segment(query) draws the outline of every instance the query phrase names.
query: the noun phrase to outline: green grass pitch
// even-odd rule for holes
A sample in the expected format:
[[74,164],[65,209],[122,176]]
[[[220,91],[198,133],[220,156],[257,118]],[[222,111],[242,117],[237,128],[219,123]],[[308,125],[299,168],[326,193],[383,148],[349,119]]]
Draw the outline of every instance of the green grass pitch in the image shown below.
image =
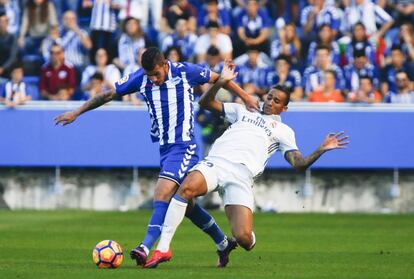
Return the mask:
[[[236,249],[232,255],[230,265],[224,269],[215,268],[216,259],[215,248],[210,239],[193,226],[187,219],[179,229],[173,242],[173,261],[162,264],[155,270],[146,270],[135,266],[128,256],[129,251],[142,238],[150,212],[93,212],[71,211],[0,211],[0,278],[6,279],[13,278],[54,278],[185,278],[325,278],[329,279],[344,278],[414,278],[414,215],[356,215],[338,214],[334,215],[312,214],[267,214],[259,213],[255,215],[255,230],[258,243],[252,252],[246,252],[240,248]],[[92,250],[95,244],[104,239],[112,239],[117,241],[123,246],[126,257],[121,267],[116,270],[99,270],[92,262]],[[227,220],[222,212],[213,212],[214,216],[223,229],[228,232]]]

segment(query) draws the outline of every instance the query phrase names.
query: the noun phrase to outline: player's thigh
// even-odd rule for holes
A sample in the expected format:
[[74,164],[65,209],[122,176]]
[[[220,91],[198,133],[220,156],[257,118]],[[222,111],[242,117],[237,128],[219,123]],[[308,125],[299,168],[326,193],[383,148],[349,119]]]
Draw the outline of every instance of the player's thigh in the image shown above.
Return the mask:
[[188,200],[192,199],[198,196],[201,196],[206,194],[208,189],[207,184],[207,182],[204,176],[201,172],[197,170],[192,170],[187,176],[179,188],[177,192],[180,196]]
[[250,237],[253,230],[253,213],[251,209],[245,206],[241,205],[225,205],[225,211],[230,224],[231,230],[233,235],[237,237],[239,236],[241,237],[246,236]]
[[154,200],[160,201],[164,201],[169,202],[171,198],[176,191],[178,187],[177,183],[175,181],[168,179],[159,177],[158,180],[154,190]]

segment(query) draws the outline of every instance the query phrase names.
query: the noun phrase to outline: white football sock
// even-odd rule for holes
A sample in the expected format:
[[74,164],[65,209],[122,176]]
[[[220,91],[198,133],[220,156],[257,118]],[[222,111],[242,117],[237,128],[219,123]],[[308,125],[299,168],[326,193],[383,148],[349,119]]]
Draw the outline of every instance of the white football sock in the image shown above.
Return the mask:
[[143,248],[147,256],[148,254],[149,256],[149,250],[144,244],[140,244],[140,247]]
[[177,228],[180,224],[184,218],[186,211],[187,203],[180,201],[173,197],[169,205],[165,218],[159,242],[157,246],[157,250],[159,250],[164,253],[168,251],[172,239],[174,235]]

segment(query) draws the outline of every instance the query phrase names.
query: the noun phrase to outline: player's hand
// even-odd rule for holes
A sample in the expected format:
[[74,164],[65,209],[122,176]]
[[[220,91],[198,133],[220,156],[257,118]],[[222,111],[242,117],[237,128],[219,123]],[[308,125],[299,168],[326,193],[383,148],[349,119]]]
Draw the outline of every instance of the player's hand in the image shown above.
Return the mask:
[[220,77],[223,82],[228,82],[236,78],[238,74],[235,70],[236,67],[235,66],[232,62],[231,60],[225,60],[224,64]]
[[67,112],[58,116],[54,119],[55,121],[55,125],[59,125],[64,126],[69,124],[75,121],[78,115],[73,112]]
[[342,132],[336,133],[330,133],[327,135],[320,148],[324,151],[327,151],[335,149],[342,149],[346,148],[349,143],[350,142],[346,140],[349,138],[342,130]]
[[244,101],[246,107],[250,112],[259,111],[259,100],[256,96],[252,95],[247,95],[246,99]]

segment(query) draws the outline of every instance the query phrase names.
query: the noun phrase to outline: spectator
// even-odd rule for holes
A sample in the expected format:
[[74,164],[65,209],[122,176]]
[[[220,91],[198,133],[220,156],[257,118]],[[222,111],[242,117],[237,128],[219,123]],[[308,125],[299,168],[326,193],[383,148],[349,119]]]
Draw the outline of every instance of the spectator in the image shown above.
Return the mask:
[[314,62],[316,49],[318,45],[326,45],[331,47],[331,61],[339,66],[340,62],[340,50],[339,45],[335,40],[335,36],[333,31],[328,24],[324,24],[320,26],[320,27],[316,41],[312,42],[311,43],[309,47],[308,56],[308,65],[312,65]]
[[230,25],[231,21],[230,16],[228,12],[225,8],[219,8],[218,0],[206,0],[203,8],[198,14],[198,21],[197,19],[198,30],[201,35],[207,32],[206,26],[209,21],[216,21],[219,25],[220,32],[225,34],[230,35],[231,31],[231,27]]
[[189,61],[193,60],[194,56],[194,46],[196,43],[198,36],[190,32],[189,32],[187,19],[180,19],[176,21],[175,32],[165,37],[162,43],[161,50],[164,52],[171,46],[179,47],[182,53],[184,61]]
[[266,93],[267,93],[265,86],[266,86],[266,68],[259,66],[258,61],[260,52],[258,46],[250,46],[247,53],[248,55],[248,61],[243,64],[239,66],[237,80],[248,94],[260,96],[260,97]]
[[197,61],[200,63],[206,61],[206,54],[209,47],[213,45],[219,49],[222,59],[232,59],[232,53],[233,49],[232,42],[229,36],[225,34],[219,32],[219,27],[217,22],[209,22],[207,26],[208,30],[208,33],[201,35],[197,40],[194,51],[197,56]]
[[239,52],[251,46],[255,46],[259,47],[259,50],[268,53],[268,46],[269,28],[271,24],[269,16],[266,10],[260,8],[259,4],[257,0],[248,0],[246,7],[241,13],[238,18],[238,26],[237,32],[238,36],[241,41],[241,47],[236,50]]
[[297,63],[300,57],[301,51],[301,43],[296,33],[296,27],[294,23],[289,23],[282,28],[278,30],[278,37],[280,38],[275,38],[271,45],[271,57],[273,60],[281,55],[285,55],[290,56],[293,64]]
[[8,107],[13,107],[24,104],[24,103],[32,98],[26,94],[26,85],[23,81],[24,72],[23,71],[23,65],[19,63],[15,63],[12,68],[11,75],[11,80],[5,83],[5,105]]
[[128,18],[132,17],[140,21],[141,25],[143,29],[149,29],[149,16],[151,11],[152,23],[152,27],[159,31],[160,29],[160,25],[162,13],[163,0],[117,0],[120,4],[120,9],[118,17],[120,21],[124,21]]
[[90,80],[90,88],[89,86],[88,91],[85,92],[85,97],[88,99],[90,99],[96,96],[97,95],[102,94],[104,91],[104,78],[102,74],[98,72],[94,73],[96,74],[93,74]]
[[310,93],[309,97],[309,101],[312,102],[344,102],[345,100],[340,91],[336,89],[336,74],[334,71],[330,70],[326,70],[325,72],[324,70],[324,81],[322,87],[318,90],[316,90]]
[[392,1],[387,1],[389,5],[390,4],[393,9],[393,18],[395,18],[396,22],[396,26],[401,26],[402,24],[413,23],[414,21],[414,1],[412,0],[390,0]]
[[8,27],[8,32],[14,35],[16,35],[19,30],[20,26],[20,19],[21,11],[18,0],[0,0],[0,10],[4,10],[5,13],[8,19],[9,24]]
[[50,50],[50,62],[45,65],[42,69],[40,78],[40,82],[39,86],[42,99],[49,100],[69,100],[73,94],[76,86],[76,75],[75,71],[73,67],[65,63],[65,57],[63,47],[57,44],[53,44]]
[[61,43],[65,52],[65,57],[66,61],[72,64],[76,69],[81,69],[85,66],[88,61],[88,57],[87,56],[88,52],[92,47],[92,42],[87,32],[79,27],[77,23],[77,18],[76,14],[72,11],[68,11],[63,14],[63,29],[61,33]]
[[[200,64],[203,65],[201,66],[207,67],[211,70],[218,73],[221,72],[223,64],[222,63],[223,60],[221,59],[220,52],[218,48],[214,46],[210,46],[207,51],[206,61]],[[202,93],[207,91],[210,86],[209,84],[204,84],[200,86],[201,92]],[[201,93],[200,92],[196,92],[199,93]]]
[[119,10],[120,6],[117,1],[97,0],[82,0],[82,8],[87,9],[92,7],[92,15],[90,23],[90,33],[91,39],[93,43],[92,49],[90,53],[90,58],[92,62],[98,49],[103,48],[110,54],[111,59],[116,55],[111,52],[112,43],[117,27],[116,12]]
[[125,20],[123,26],[123,32],[118,41],[118,57],[113,60],[113,62],[119,69],[123,70],[129,65],[135,63],[135,58],[140,49],[146,48],[151,45],[150,41],[145,34],[140,25],[140,21],[134,18],[130,17]]
[[355,91],[359,88],[360,84],[359,80],[361,76],[366,76],[370,78],[375,88],[378,88],[379,84],[378,78],[378,74],[374,65],[371,64],[365,54],[364,50],[362,49],[354,52],[354,56],[353,63],[348,65],[344,68],[344,75],[346,83],[346,89],[350,91]]
[[173,33],[173,30],[176,24],[179,19],[184,19],[188,21],[188,28],[191,33],[196,33],[197,29],[197,25],[196,16],[197,16],[195,7],[189,3],[188,0],[173,0],[171,5],[167,6],[164,11],[161,26],[161,32],[166,33]]
[[134,64],[131,64],[127,66],[123,72],[124,77],[125,76],[134,72],[138,70],[142,67],[141,62],[142,53],[147,49],[143,48],[140,48],[142,49],[139,49],[135,56],[135,59]]
[[12,34],[8,32],[8,19],[6,14],[0,12],[0,79],[7,77],[8,71],[10,70],[10,66],[16,61],[18,49],[17,44],[16,37]]
[[406,23],[407,24],[402,24],[399,30],[400,31],[396,41],[393,45],[400,45],[405,57],[406,57],[412,62],[414,62],[414,29],[412,24]]
[[[345,9],[343,32],[350,32],[357,23],[360,22],[365,26],[367,34],[371,37],[372,40],[376,42],[380,38],[384,36],[388,29],[392,26],[394,22],[391,16],[386,12],[381,7],[370,0],[355,0],[352,4]],[[379,30],[377,29],[377,25],[381,26]]]
[[346,46],[345,52],[346,60],[344,64],[353,63],[354,56],[354,52],[360,50],[364,51],[365,55],[372,64],[377,65],[376,61],[375,52],[375,48],[368,39],[366,32],[365,26],[360,21],[354,25],[352,32],[352,40],[350,45]]
[[292,101],[298,101],[302,100],[303,96],[303,91],[301,77],[299,71],[295,70],[291,70],[291,61],[289,56],[284,55],[280,55],[280,56],[276,58],[275,67],[271,67],[267,72],[266,76],[266,80],[267,88],[270,88],[276,85],[283,85],[289,88],[290,91],[292,92],[290,97]]
[[396,89],[397,90],[388,92],[386,96],[385,97],[385,102],[390,103],[410,104],[414,104],[414,92],[411,87],[409,78],[408,73],[403,71],[399,71],[396,75]]
[[62,45],[62,39],[60,38],[59,27],[57,26],[52,26],[50,29],[49,34],[47,37],[42,40],[40,48],[41,52],[43,58],[46,63],[50,61],[50,49],[52,45],[57,44]]
[[337,65],[332,63],[331,59],[330,50],[329,46],[322,45],[317,47],[316,52],[316,56],[315,65],[310,66],[305,69],[303,79],[302,81],[304,85],[305,93],[308,94],[313,91],[319,92],[324,91],[322,87],[324,83],[325,71],[332,70],[335,74],[335,84],[337,89],[343,89],[345,86],[345,82],[342,70]]
[[411,83],[414,81],[414,74],[412,68],[406,60],[400,46],[396,45],[391,48],[391,63],[384,68],[381,73],[381,91],[384,95],[389,91],[396,92],[397,87],[396,80],[396,76],[397,72],[403,71],[409,74],[409,79]]
[[331,1],[319,0],[309,0],[309,5],[305,7],[302,11],[300,20],[304,36],[305,35],[311,41],[316,37],[316,33],[322,25],[328,25],[332,30],[334,38],[337,36],[340,26],[342,20],[340,11],[333,5]]
[[183,61],[182,54],[180,48],[173,46],[171,46],[165,51],[164,56],[165,58],[174,63],[181,62]]
[[20,48],[24,48],[25,52],[31,53],[35,50],[39,49],[42,40],[47,36],[49,32],[51,27],[58,25],[57,15],[53,3],[48,0],[28,0],[25,5],[22,21],[18,43]]
[[95,61],[96,65],[90,65],[86,67],[82,75],[81,85],[84,91],[90,90],[91,84],[90,85],[91,78],[96,72],[101,73],[104,77],[104,85],[105,89],[114,89],[115,82],[119,80],[121,76],[120,72],[116,66],[112,64],[108,64],[108,60],[109,62],[107,51],[101,47],[96,53],[95,57]]
[[360,76],[359,79],[359,84],[358,88],[354,91],[350,92],[347,97],[348,97],[348,101],[354,103],[378,103],[382,102],[382,95],[374,88],[373,83],[371,77],[367,76]]
[[218,48],[214,46],[210,46],[208,50],[207,51],[207,58],[205,63],[203,64],[215,72],[219,73],[220,71],[221,73],[222,65],[222,61],[223,61],[220,56],[220,52]]

